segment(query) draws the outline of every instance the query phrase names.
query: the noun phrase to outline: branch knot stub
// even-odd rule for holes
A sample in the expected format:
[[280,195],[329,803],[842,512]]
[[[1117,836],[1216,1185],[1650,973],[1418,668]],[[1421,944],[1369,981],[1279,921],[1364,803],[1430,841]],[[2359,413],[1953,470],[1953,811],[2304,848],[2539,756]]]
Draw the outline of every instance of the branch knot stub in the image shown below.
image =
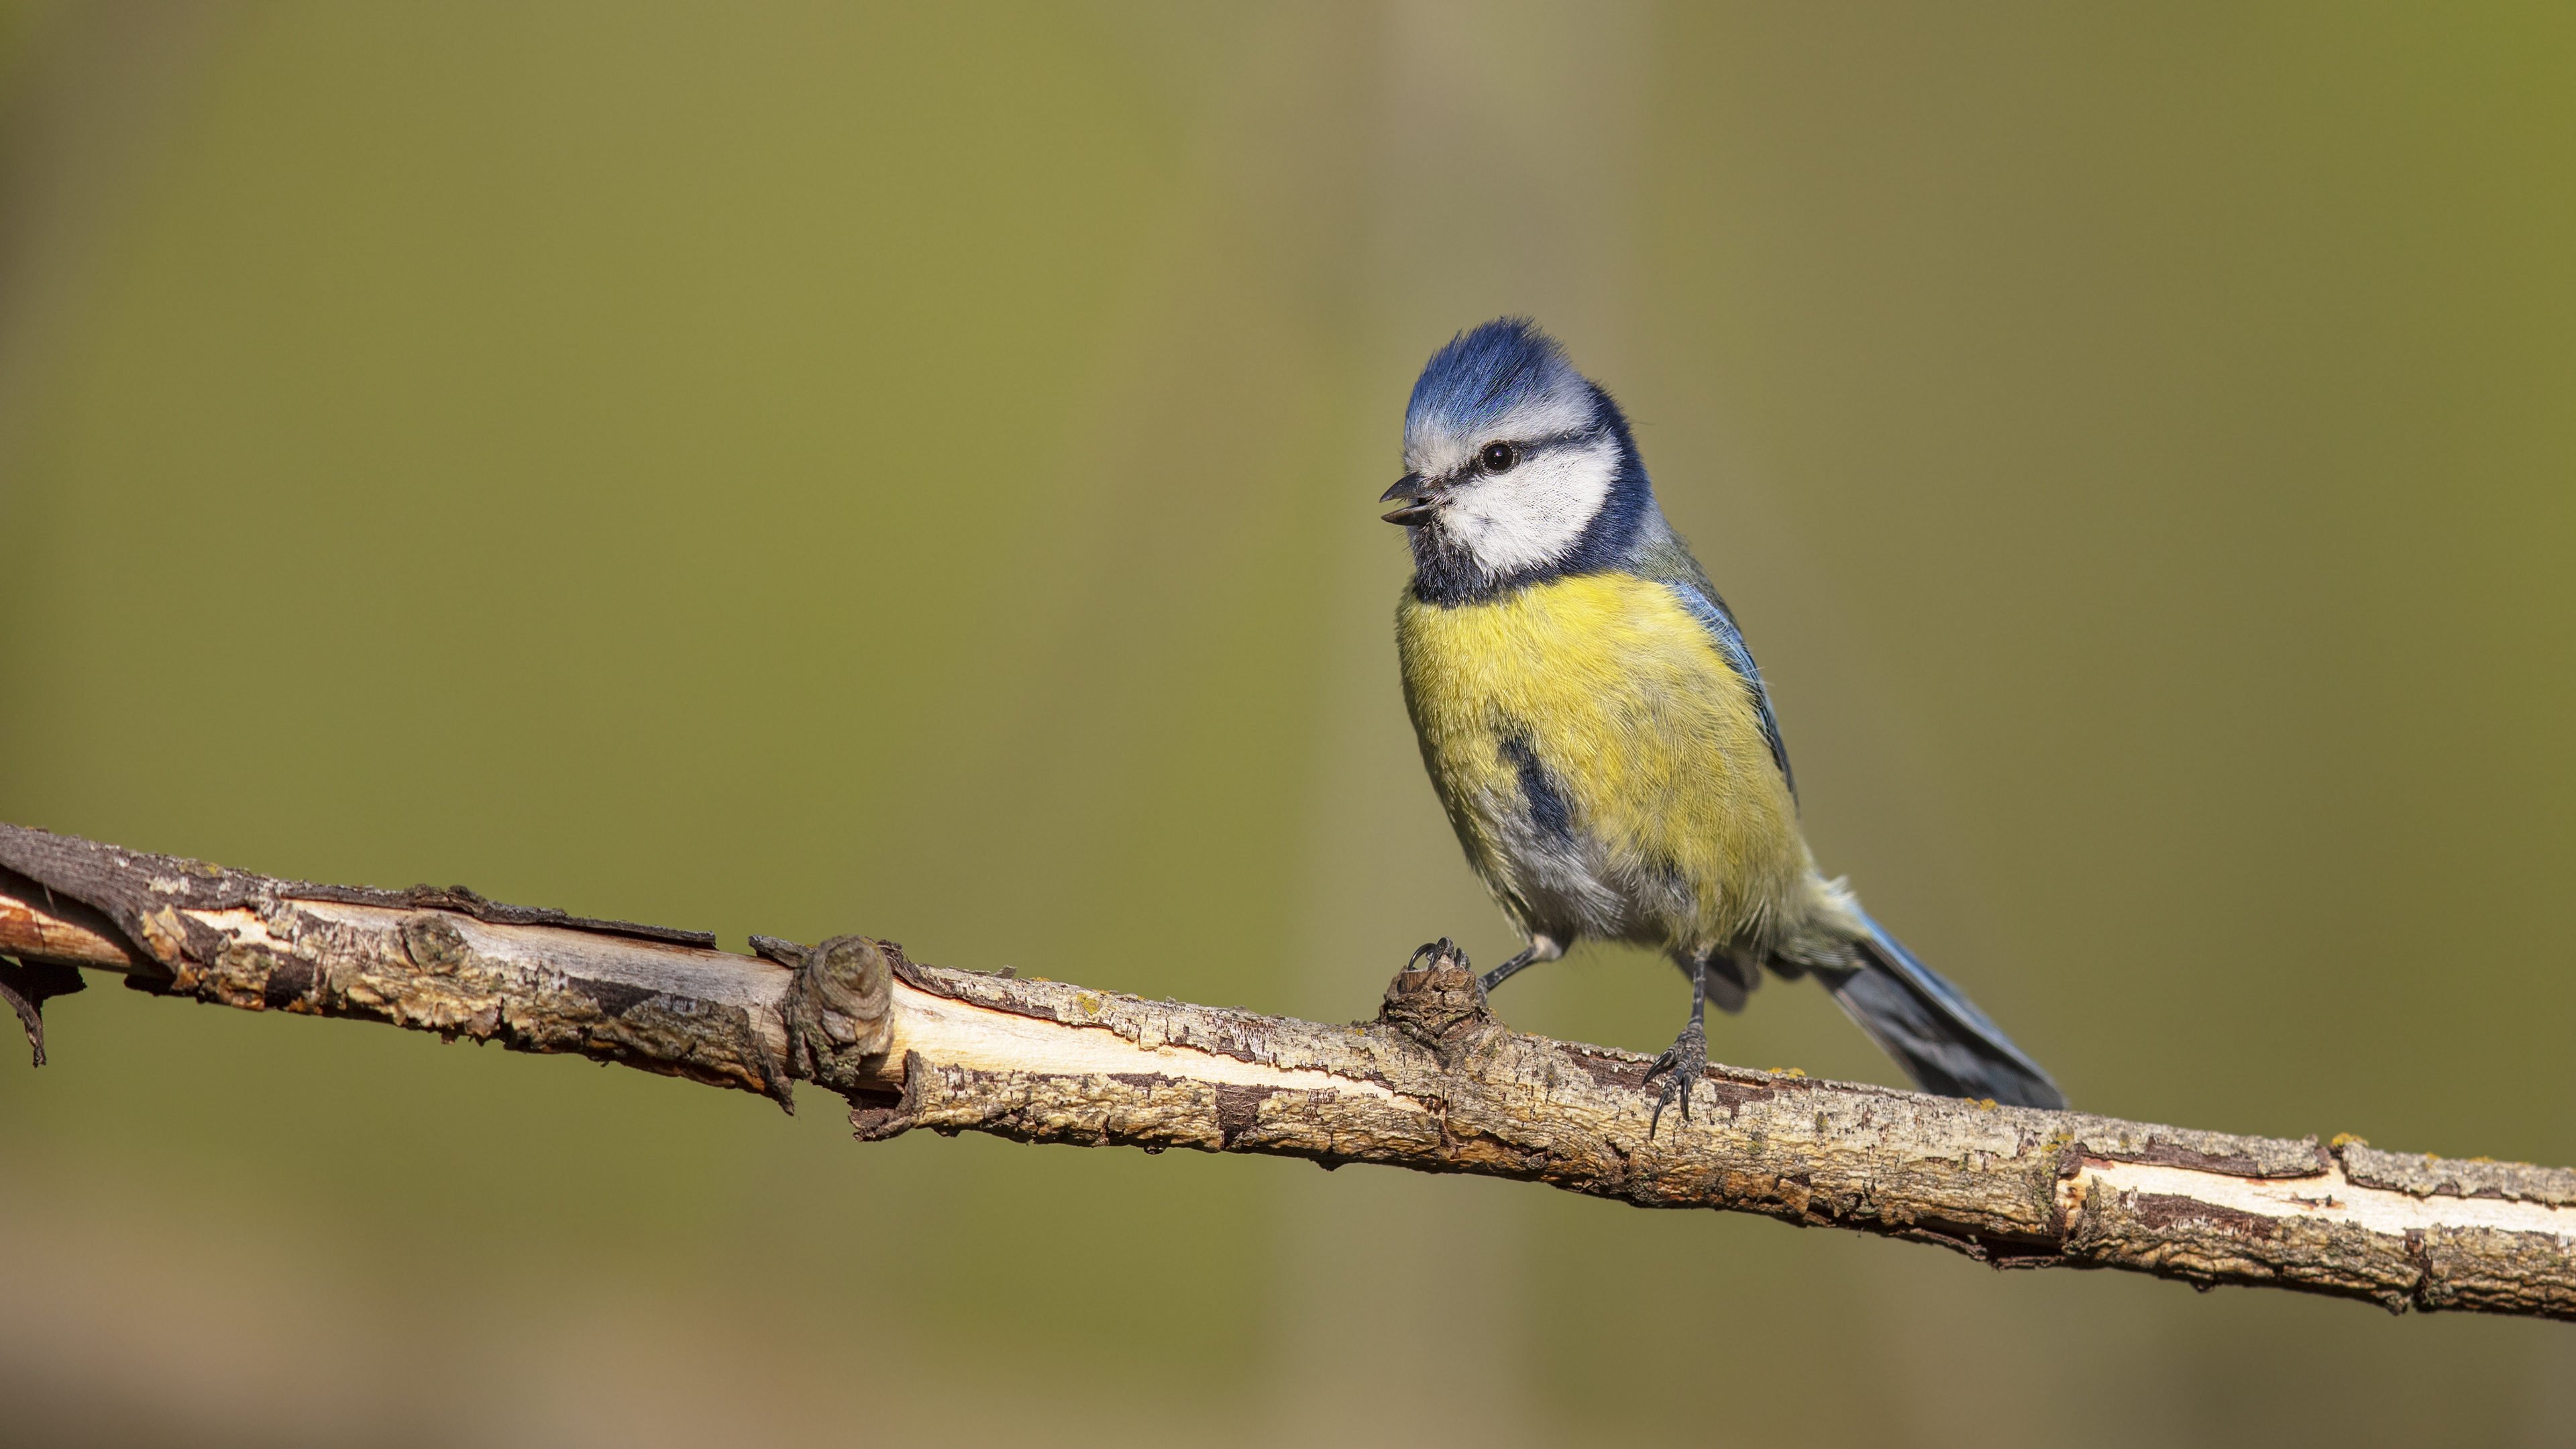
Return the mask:
[[447,914],[425,910],[405,918],[401,931],[403,945],[413,964],[423,972],[440,975],[453,975],[472,958],[472,950],[463,933]]
[[791,1074],[847,1096],[869,1089],[873,1059],[881,1059],[893,1043],[890,1014],[892,962],[882,943],[864,936],[848,935],[831,938],[803,954],[782,1005]]
[[1445,937],[1422,948],[1388,986],[1378,1019],[1434,1053],[1444,1067],[1455,1067],[1502,1030],[1489,1009],[1484,989],[1465,952]]

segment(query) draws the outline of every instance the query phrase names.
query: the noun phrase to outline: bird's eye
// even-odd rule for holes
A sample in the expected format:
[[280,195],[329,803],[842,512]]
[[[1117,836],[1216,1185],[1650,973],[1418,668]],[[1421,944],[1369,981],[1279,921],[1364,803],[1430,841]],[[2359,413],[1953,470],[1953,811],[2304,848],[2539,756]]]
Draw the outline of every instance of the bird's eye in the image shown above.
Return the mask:
[[1509,470],[1520,460],[1520,452],[1511,443],[1497,441],[1487,445],[1480,451],[1479,461],[1482,471],[1492,475]]

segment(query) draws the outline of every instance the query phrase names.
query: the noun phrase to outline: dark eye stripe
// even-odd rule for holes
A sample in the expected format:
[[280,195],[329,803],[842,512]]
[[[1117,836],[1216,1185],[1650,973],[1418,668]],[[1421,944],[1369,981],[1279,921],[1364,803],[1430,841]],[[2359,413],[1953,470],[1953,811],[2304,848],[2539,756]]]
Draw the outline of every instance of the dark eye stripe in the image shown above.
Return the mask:
[[[1591,444],[1600,440],[1605,430],[1598,427],[1589,427],[1523,440],[1494,440],[1501,445],[1512,448],[1516,456],[1510,466],[1517,467],[1545,454],[1570,446]],[[1466,463],[1447,476],[1453,478],[1481,472],[1502,471],[1488,468],[1484,462],[1484,448],[1479,448]]]

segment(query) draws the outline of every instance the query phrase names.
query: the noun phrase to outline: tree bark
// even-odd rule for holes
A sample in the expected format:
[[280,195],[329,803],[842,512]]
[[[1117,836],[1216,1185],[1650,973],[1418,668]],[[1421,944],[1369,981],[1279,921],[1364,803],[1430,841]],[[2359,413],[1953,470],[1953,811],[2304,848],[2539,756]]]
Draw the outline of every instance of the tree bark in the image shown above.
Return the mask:
[[892,943],[848,935],[813,948],[754,936],[755,957],[717,951],[711,936],[500,905],[461,888],[387,891],[286,881],[0,825],[0,991],[18,1007],[42,1063],[41,1001],[80,986],[76,967],[118,971],[140,989],[246,1009],[366,1018],[538,1052],[573,1052],[792,1102],[792,1081],[807,1079],[847,1097],[860,1139],[973,1130],[1030,1142],[1257,1153],[1509,1177],[1649,1207],[1713,1207],[1942,1245],[2000,1268],[2087,1267],[2368,1298],[2385,1306],[2576,1318],[2576,1171],[2385,1152],[2357,1140],[2267,1139],[2012,1107],[1718,1066],[1694,1086],[1692,1114],[1651,1128],[1646,1056],[1511,1032],[1491,1016],[1471,970],[1445,956],[1396,975],[1373,1022],[1340,1027],[919,964]]

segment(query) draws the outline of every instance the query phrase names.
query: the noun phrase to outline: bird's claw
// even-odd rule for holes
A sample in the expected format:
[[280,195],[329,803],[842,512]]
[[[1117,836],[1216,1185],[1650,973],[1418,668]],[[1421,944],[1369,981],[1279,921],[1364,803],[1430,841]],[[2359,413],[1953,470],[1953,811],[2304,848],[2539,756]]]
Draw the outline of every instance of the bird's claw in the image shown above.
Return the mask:
[[1678,1098],[1683,1121],[1691,1121],[1690,1094],[1692,1085],[1704,1076],[1708,1064],[1705,1031],[1701,1022],[1694,1019],[1648,1069],[1644,1081],[1650,1085],[1658,1075],[1666,1076],[1650,1118],[1649,1140],[1653,1140],[1663,1110]]
[[[1472,965],[1466,952],[1445,936],[1433,942],[1426,943],[1417,948],[1407,962],[1403,970],[1431,969],[1443,964],[1444,960],[1458,970],[1472,973]],[[1420,965],[1429,957],[1430,967]]]

